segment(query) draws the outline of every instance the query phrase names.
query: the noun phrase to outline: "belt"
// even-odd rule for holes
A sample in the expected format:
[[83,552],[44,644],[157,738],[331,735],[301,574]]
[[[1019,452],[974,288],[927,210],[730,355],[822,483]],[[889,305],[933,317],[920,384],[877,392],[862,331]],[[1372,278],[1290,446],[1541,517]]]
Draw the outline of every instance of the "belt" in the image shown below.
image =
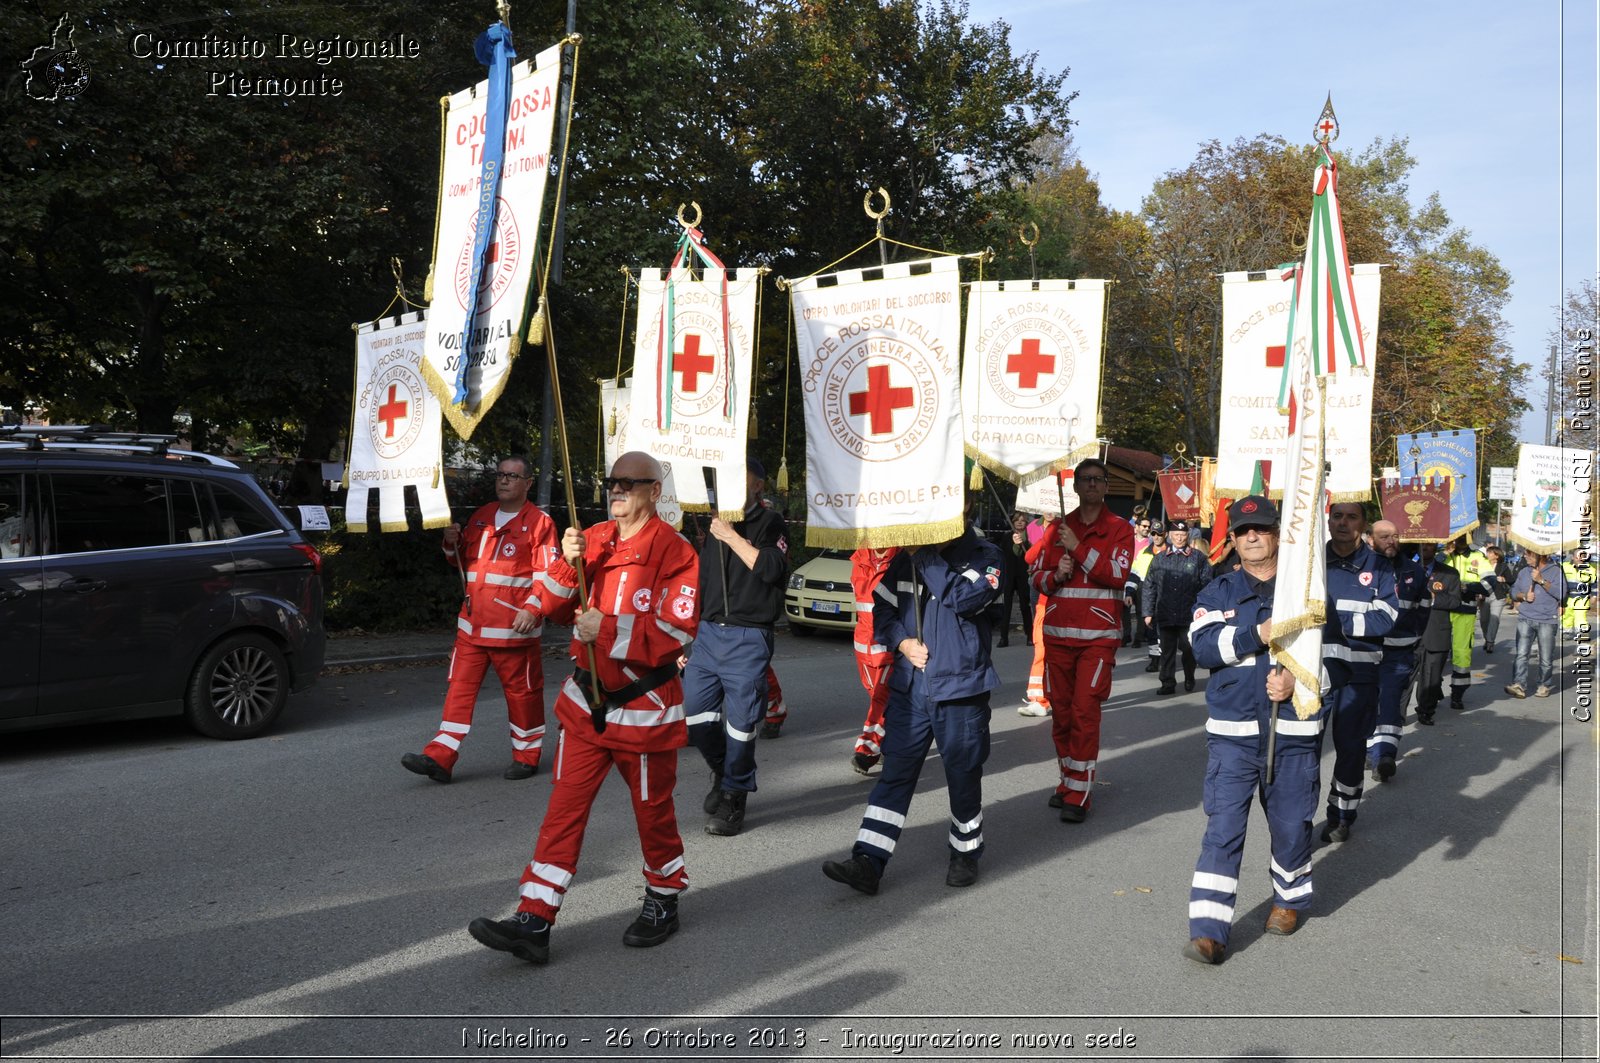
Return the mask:
[[[658,688],[680,673],[674,661],[649,672],[621,688],[611,689],[601,688],[605,701],[606,708],[620,708]],[[575,683],[584,694],[587,702],[592,690],[590,672],[578,667],[573,677]],[[593,716],[593,705],[588,706]]]

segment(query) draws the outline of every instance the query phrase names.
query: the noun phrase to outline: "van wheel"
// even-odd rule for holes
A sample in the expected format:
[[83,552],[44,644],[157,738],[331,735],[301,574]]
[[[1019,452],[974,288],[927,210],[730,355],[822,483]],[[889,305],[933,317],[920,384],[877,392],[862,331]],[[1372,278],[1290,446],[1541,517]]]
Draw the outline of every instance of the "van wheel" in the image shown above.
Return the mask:
[[250,738],[261,734],[276,720],[286,703],[291,680],[284,654],[267,638],[257,634],[236,634],[217,643],[201,659],[191,679],[187,692],[185,716],[191,726],[206,736],[228,740]]

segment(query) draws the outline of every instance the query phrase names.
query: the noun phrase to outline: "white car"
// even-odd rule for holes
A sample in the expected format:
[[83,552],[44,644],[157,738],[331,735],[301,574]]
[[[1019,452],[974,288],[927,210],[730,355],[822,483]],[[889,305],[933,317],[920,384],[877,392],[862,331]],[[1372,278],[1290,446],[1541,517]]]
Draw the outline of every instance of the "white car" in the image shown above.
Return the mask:
[[785,610],[791,630],[797,635],[808,636],[818,629],[853,630],[855,623],[855,601],[851,584],[852,556],[849,550],[826,549],[791,574],[785,597]]

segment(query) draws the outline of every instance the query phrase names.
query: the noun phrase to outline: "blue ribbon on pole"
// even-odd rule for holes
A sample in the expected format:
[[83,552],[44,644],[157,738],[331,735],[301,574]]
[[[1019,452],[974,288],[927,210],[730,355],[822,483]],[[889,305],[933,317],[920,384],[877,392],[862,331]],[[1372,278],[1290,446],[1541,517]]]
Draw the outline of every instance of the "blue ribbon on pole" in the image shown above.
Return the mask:
[[477,318],[481,279],[486,256],[494,237],[499,186],[501,181],[510,95],[511,60],[516,58],[510,29],[502,22],[496,22],[477,38],[474,47],[477,60],[489,68],[484,141],[475,234],[467,299],[468,305],[460,343],[460,350],[453,402],[462,405],[467,399],[466,376],[470,360],[469,341]]

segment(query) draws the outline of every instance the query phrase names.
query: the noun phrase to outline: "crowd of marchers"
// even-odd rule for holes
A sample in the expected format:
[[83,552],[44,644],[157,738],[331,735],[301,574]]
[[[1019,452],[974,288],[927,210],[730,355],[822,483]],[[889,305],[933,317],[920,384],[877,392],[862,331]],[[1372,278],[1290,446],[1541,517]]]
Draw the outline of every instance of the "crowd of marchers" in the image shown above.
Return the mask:
[[[1448,660],[1450,709],[1466,710],[1476,629],[1488,654],[1514,621],[1512,697],[1555,693],[1562,632],[1585,624],[1594,563],[1581,550],[1561,563],[1530,550],[1510,557],[1497,545],[1402,543],[1393,523],[1368,524],[1359,503],[1329,507],[1320,703],[1308,714],[1293,705],[1294,680],[1269,650],[1278,555],[1278,507],[1254,494],[1229,505],[1227,538],[1210,554],[1185,521],[1118,517],[1106,504],[1107,470],[1090,458],[1073,472],[1078,507],[1053,521],[1017,513],[1006,531],[986,536],[969,519],[961,535],[941,544],[856,550],[853,559],[856,663],[868,707],[848,764],[874,781],[849,855],[822,864],[825,876],[867,895],[878,893],[930,749],[937,743],[950,807],[946,885],[962,889],[978,883],[984,850],[982,777],[990,746],[991,695],[1000,685],[990,646],[1009,644],[1014,602],[1034,651],[1021,715],[1050,718],[1057,763],[1048,803],[1065,823],[1084,824],[1092,813],[1102,714],[1120,647],[1147,645],[1160,696],[1192,693],[1204,667],[1208,761],[1204,784],[1206,825],[1190,889],[1188,958],[1211,965],[1226,958],[1250,805],[1259,797],[1272,839],[1268,934],[1294,934],[1313,902],[1312,863],[1324,741],[1334,746],[1320,840],[1333,846],[1351,837],[1366,784],[1393,778],[1407,721],[1428,727],[1443,699]],[[763,496],[767,474],[758,459],[748,460],[743,519],[713,518],[695,545],[656,515],[665,472],[649,455],[622,454],[604,481],[610,519],[562,534],[527,495],[532,471],[525,457],[498,463],[495,499],[443,533],[443,559],[461,573],[463,596],[441,723],[423,751],[402,756],[404,768],[443,784],[451,780],[483,679],[492,666],[506,695],[512,752],[506,780],[532,779],[542,767],[546,724],[539,638],[545,621],[572,626],[571,666],[553,706],[559,725],[550,795],[510,918],[475,918],[467,929],[478,942],[537,964],[549,960],[551,930],[574,879],[591,806],[613,766],[627,783],[643,856],[644,905],[622,936],[626,946],[658,946],[679,928],[679,900],[689,881],[674,803],[679,749],[693,744],[709,773],[704,830],[715,837],[738,836],[757,777],[756,738],[777,736],[786,712],[771,664],[788,568],[787,524]]]

